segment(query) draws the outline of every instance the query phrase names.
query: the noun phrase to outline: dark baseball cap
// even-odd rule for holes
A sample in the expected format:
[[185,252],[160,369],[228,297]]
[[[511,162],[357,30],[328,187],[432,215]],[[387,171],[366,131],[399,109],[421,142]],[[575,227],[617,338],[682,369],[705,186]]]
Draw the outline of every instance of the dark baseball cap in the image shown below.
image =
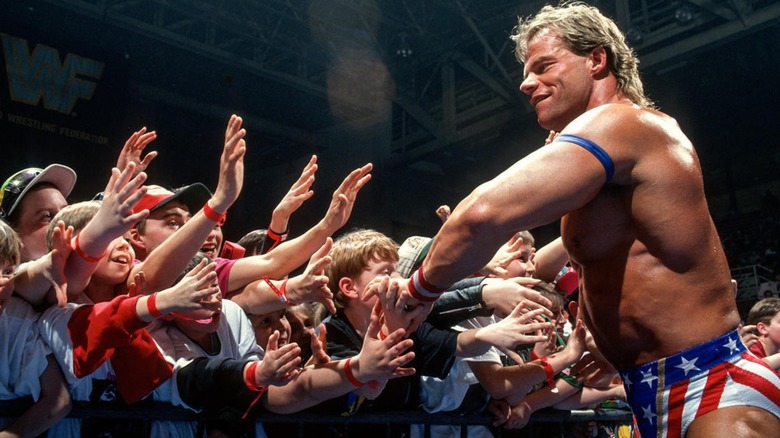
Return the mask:
[[66,166],[58,164],[52,164],[44,169],[33,167],[24,169],[14,174],[4,181],[0,190],[0,217],[7,218],[12,215],[14,211],[26,193],[34,186],[41,183],[50,183],[62,193],[63,197],[67,197],[71,192],[75,184],[77,177],[75,171]]

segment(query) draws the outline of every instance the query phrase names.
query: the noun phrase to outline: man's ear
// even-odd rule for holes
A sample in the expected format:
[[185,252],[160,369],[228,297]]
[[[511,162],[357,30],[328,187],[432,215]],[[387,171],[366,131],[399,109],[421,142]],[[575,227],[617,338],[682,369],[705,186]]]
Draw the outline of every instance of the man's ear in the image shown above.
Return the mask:
[[351,278],[347,277],[343,277],[339,280],[338,285],[339,289],[344,296],[350,299],[359,299],[358,291],[355,286],[355,282]]
[[768,328],[766,324],[762,322],[758,322],[756,325],[756,329],[759,335],[763,336],[767,336],[768,334]]
[[145,249],[145,246],[140,234],[136,228],[132,228],[129,232],[129,238],[131,245],[138,248]]
[[609,73],[609,64],[608,55],[604,47],[600,46],[591,50],[591,51],[588,55],[589,67],[592,75],[597,79],[602,78]]

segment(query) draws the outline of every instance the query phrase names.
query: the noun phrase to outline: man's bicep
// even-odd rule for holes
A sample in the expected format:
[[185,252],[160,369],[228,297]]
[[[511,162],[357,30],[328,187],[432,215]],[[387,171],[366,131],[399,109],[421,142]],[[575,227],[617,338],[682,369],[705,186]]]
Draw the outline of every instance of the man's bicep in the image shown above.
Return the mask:
[[559,219],[567,213],[583,206],[597,194],[606,181],[606,175],[604,169],[597,159],[577,145],[562,142],[547,145],[523,158],[483,187],[484,196],[492,202],[499,217],[499,226],[504,222],[514,231],[532,229]]

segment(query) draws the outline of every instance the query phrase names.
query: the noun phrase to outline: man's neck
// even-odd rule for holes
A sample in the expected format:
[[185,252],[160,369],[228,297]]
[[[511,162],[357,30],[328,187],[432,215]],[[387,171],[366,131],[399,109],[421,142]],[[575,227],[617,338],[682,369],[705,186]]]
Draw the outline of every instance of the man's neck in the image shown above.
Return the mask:
[[600,106],[608,104],[622,103],[633,104],[617,87],[617,80],[611,73],[608,76],[595,82],[593,86],[593,90],[590,96],[588,107],[587,109],[591,109]]

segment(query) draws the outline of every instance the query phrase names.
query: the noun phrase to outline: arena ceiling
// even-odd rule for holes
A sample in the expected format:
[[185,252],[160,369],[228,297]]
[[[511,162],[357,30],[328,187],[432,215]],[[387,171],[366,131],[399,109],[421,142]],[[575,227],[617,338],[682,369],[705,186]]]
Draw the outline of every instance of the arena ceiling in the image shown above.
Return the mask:
[[[409,198],[409,190],[431,194],[425,209],[432,211],[436,203],[454,203],[468,190],[531,150],[546,137],[536,125],[530,106],[518,89],[521,70],[512,53],[513,45],[508,37],[519,16],[531,15],[547,2],[531,0],[189,0],[38,0],[3,2],[8,15],[32,28],[106,47],[130,60],[129,91],[133,99],[220,121],[238,107],[251,127],[264,137],[251,171],[261,172],[286,160],[304,159],[310,154],[367,157],[398,177],[389,196],[395,203]],[[725,193],[746,182],[740,172],[743,166],[752,180],[764,178],[756,165],[767,166],[767,160],[744,158],[764,153],[760,129],[774,127],[778,98],[773,86],[780,69],[778,27],[780,20],[780,0],[710,0],[676,1],[631,0],[627,1],[590,1],[619,22],[639,55],[648,94],[677,118],[693,138],[708,143],[708,150],[700,153],[712,193]],[[372,145],[340,149],[346,138]],[[775,176],[780,155],[771,153]],[[745,162],[724,167],[723,161]],[[401,224],[416,220],[395,218]]]

